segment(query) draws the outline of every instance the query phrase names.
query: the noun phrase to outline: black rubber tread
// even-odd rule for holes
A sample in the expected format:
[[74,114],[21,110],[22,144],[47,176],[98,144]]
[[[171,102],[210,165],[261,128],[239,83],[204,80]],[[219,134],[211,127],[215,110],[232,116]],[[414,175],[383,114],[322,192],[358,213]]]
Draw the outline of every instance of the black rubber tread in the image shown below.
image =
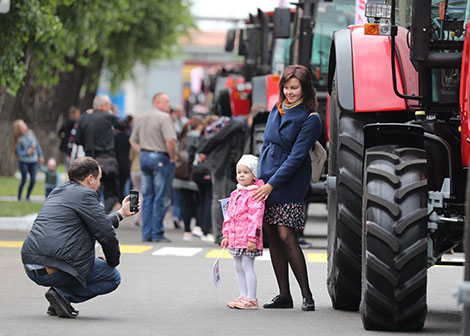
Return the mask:
[[363,190],[362,185],[363,133],[362,129],[365,124],[375,121],[373,114],[343,112],[339,107],[337,94],[336,79],[335,75],[330,102],[330,133],[328,175],[336,177],[336,190],[328,191],[328,261],[327,280],[328,290],[334,309],[359,310],[361,283],[361,244],[362,226],[361,215],[362,194]]
[[[365,160],[363,207],[362,273],[362,288],[360,310],[362,320],[365,330],[409,331],[422,329],[426,315],[427,251],[427,189],[425,152],[419,149],[407,148],[398,148],[394,146],[379,146],[367,150]],[[398,176],[399,184],[390,180],[389,174]],[[396,155],[397,161],[389,159]]]
[[[470,281],[470,169],[467,174],[467,178],[465,208],[465,231],[464,244],[465,260],[464,281]],[[461,335],[470,335],[470,305],[464,305],[463,310]]]
[[416,209],[416,210],[412,212],[406,216],[400,219],[394,226],[394,230],[397,234],[401,234],[404,230],[406,230],[408,226],[413,224],[415,222],[427,216],[427,209]]

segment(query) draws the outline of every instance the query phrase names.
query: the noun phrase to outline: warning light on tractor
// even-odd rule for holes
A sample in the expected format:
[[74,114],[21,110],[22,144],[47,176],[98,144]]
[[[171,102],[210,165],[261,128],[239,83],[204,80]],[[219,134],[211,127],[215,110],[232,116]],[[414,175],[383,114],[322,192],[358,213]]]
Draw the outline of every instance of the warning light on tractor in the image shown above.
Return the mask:
[[389,24],[369,23],[365,24],[364,25],[364,34],[367,35],[391,35],[391,30],[392,32],[391,25]]

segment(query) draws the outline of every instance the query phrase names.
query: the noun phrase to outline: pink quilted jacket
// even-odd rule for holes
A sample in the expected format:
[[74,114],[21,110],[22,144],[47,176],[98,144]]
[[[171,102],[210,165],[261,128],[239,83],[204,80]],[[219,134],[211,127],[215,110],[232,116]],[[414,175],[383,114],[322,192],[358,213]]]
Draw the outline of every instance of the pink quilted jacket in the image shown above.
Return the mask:
[[253,191],[265,184],[262,180],[257,180],[254,185],[256,189],[237,189],[232,192],[230,196],[229,204],[223,226],[223,237],[228,239],[228,248],[247,248],[248,240],[256,243],[256,248],[262,251],[263,247],[262,226],[264,210],[265,206],[264,201],[254,201],[252,198]]

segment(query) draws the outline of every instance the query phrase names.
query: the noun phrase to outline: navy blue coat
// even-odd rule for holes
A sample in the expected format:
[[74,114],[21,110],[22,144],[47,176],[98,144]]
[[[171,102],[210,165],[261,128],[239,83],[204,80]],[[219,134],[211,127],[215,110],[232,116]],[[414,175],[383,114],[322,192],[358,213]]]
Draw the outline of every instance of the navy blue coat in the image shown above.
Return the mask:
[[273,204],[303,202],[310,185],[311,169],[309,151],[318,139],[321,133],[321,120],[317,114],[309,117],[310,112],[304,108],[303,104],[297,106],[291,109],[287,110],[281,118],[278,108],[276,104],[270,112],[266,126],[264,136],[264,140],[261,153],[259,160],[258,177],[262,179],[266,183],[271,184],[274,188],[270,195],[266,201],[266,205]]

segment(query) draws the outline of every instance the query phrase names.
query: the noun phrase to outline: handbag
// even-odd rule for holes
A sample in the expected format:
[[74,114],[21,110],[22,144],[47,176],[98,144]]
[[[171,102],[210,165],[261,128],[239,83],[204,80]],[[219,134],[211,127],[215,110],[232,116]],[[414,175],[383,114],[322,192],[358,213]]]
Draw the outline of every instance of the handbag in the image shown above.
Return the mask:
[[321,176],[325,171],[326,151],[320,143],[317,140],[315,143],[315,148],[310,149],[309,153],[310,157],[311,165],[311,183],[315,183],[319,181]]
[[[326,151],[320,143],[317,140],[315,143],[315,147],[310,149],[309,152],[311,164],[311,183],[315,183],[319,181],[321,176],[325,170],[325,163],[327,155]],[[309,117],[314,114],[319,114],[315,112],[311,112]]]

